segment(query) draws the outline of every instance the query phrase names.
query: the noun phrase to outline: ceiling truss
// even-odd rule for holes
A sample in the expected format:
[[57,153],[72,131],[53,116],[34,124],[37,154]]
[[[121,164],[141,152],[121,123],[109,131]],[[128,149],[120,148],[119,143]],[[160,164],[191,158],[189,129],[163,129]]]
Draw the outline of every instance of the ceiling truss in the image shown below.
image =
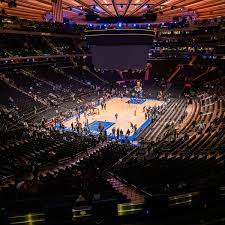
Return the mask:
[[[162,22],[170,21],[176,16],[181,16],[185,15],[194,16],[198,19],[205,19],[225,16],[225,0],[63,0],[63,16],[79,23],[85,22],[85,13],[88,11],[92,11],[98,14],[102,17],[113,16],[141,16],[148,12],[153,12],[157,13],[157,21]],[[0,3],[0,9],[4,9],[6,15],[16,16],[27,19],[43,21],[46,14],[51,14],[52,8],[52,4],[51,0],[16,0],[16,7],[9,7],[7,3],[3,2]]]

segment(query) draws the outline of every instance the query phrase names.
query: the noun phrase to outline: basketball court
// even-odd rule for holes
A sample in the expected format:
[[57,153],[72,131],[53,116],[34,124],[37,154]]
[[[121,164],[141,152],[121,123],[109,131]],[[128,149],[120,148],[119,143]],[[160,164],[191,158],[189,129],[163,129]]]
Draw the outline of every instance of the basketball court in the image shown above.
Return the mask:
[[[150,107],[148,106],[154,107],[163,104],[163,101],[146,99],[124,98],[113,98],[106,102],[106,110],[102,110],[100,105],[95,107],[100,110],[98,115],[97,110],[95,114],[87,116],[90,131],[94,134],[98,134],[98,130],[99,122],[107,131],[107,135],[111,136],[113,127],[117,128],[122,129],[124,134],[125,134],[128,129],[131,131],[131,136],[135,134],[131,129],[130,125],[131,121],[135,125],[137,125],[137,130],[135,133],[137,133],[148,125],[152,122],[152,117],[145,121],[145,114],[143,111],[143,106]],[[67,129],[71,129],[71,122],[77,123],[75,118],[71,118],[64,122],[65,128]],[[80,122],[84,125],[85,118],[83,113],[80,117]],[[115,118],[115,114],[118,114],[118,119]],[[136,110],[136,115],[134,114]]]

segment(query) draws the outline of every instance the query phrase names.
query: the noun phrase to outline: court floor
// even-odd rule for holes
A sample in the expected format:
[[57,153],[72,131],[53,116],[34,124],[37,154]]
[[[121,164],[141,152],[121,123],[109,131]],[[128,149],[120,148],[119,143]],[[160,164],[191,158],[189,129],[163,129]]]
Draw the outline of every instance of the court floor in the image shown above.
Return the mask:
[[[125,134],[129,127],[130,131],[131,131],[130,125],[131,121],[134,125],[136,124],[138,129],[145,121],[145,114],[143,111],[143,107],[146,106],[146,107],[151,106],[151,107],[163,104],[163,101],[153,100],[149,100],[147,99],[143,101],[133,101],[133,100],[128,103],[128,101],[132,99],[128,98],[112,98],[111,100],[107,101],[106,106],[106,110],[102,110],[100,105],[96,107],[98,108],[100,113],[87,116],[89,125],[91,125],[88,127],[98,127],[95,125],[98,125],[100,120],[102,123],[106,122],[107,126],[107,134],[111,134],[112,133],[112,129],[113,127],[118,128],[123,130],[124,134]],[[69,129],[70,129],[71,125],[72,122],[76,122],[76,118],[72,118],[64,122],[65,127]],[[80,117],[80,121],[83,125],[85,120],[84,115],[83,113]],[[118,118],[116,119],[114,114],[118,114]],[[135,112],[136,110],[136,114],[135,116]],[[93,133],[95,132],[93,129]]]

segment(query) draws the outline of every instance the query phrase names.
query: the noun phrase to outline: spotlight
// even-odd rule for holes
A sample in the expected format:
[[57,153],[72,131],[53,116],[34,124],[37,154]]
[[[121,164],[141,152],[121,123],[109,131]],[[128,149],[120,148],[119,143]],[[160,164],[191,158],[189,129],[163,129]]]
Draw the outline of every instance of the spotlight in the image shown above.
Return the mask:
[[118,28],[122,28],[122,22],[119,22],[118,24]]
[[106,8],[109,8],[108,4],[107,6],[106,4]]
[[134,6],[135,10],[137,6],[135,4]]
[[180,11],[183,11],[183,8],[180,8]]

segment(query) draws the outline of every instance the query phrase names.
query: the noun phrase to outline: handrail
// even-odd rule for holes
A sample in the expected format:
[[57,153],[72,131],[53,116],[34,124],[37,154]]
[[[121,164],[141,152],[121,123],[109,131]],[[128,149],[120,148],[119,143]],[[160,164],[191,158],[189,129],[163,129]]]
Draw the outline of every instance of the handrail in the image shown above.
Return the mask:
[[122,178],[115,174],[111,172],[107,172],[106,174],[108,174],[124,183],[125,184],[130,187],[132,187],[141,193],[145,196],[152,197],[153,195],[140,188],[133,184],[131,184],[123,178]]
[[[90,56],[90,54],[61,54],[59,55],[50,55],[34,56],[15,56],[11,57],[3,58],[0,57],[0,61],[6,61],[23,60],[32,59],[30,60],[35,59],[42,59],[57,58],[73,57],[82,56]],[[14,61],[13,63],[15,63]]]
[[123,157],[121,158],[114,164],[105,170],[110,170],[111,169],[122,162],[123,162],[123,160],[132,154],[133,154],[133,151],[134,153],[137,149],[137,147],[135,148],[130,152],[127,153],[129,154],[127,154]]

